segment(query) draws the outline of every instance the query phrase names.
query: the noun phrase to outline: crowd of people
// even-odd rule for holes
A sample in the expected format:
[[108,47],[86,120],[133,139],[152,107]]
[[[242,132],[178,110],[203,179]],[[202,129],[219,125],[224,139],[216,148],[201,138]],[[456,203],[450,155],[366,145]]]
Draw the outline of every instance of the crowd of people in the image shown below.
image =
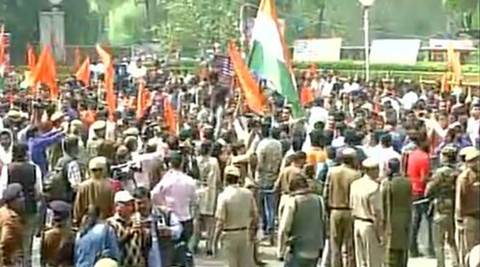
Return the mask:
[[[367,83],[359,79],[340,79],[335,73],[312,70],[304,73],[298,80],[301,90],[309,90],[309,97],[302,99],[306,117],[294,119],[291,106],[278,94],[265,88],[269,101],[268,115],[260,116],[249,112],[239,91],[221,85],[219,72],[214,70],[198,75],[169,71],[159,63],[147,69],[139,60],[126,67],[125,80],[117,80],[117,113],[108,114],[102,91],[102,69],[95,68],[90,85],[85,85],[72,77],[60,82],[60,100],[50,100],[46,87],[34,96],[14,83],[6,83],[0,105],[0,199],[0,266],[144,267],[193,266],[195,255],[222,256],[229,267],[250,267],[263,264],[260,243],[267,240],[276,247],[277,256],[287,267],[342,266],[354,267],[407,266],[408,259],[422,254],[437,258],[437,266],[479,267],[480,236],[480,100],[478,91],[461,87],[442,92],[435,86],[427,88],[419,84],[388,80]],[[139,114],[135,98],[139,82],[143,84],[151,98],[147,109]],[[417,244],[422,219],[426,225],[428,240],[425,250]]]

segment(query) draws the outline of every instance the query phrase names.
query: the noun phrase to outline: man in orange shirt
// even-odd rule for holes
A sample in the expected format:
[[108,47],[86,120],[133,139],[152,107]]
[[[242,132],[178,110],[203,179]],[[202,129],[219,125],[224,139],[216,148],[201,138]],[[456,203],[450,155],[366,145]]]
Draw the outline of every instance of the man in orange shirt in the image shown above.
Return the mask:
[[313,166],[315,172],[313,173],[316,173],[317,166],[319,163],[323,163],[325,162],[327,157],[324,148],[325,141],[325,137],[322,132],[323,131],[317,130],[313,130],[310,134],[311,148],[306,152],[307,156],[307,165]]

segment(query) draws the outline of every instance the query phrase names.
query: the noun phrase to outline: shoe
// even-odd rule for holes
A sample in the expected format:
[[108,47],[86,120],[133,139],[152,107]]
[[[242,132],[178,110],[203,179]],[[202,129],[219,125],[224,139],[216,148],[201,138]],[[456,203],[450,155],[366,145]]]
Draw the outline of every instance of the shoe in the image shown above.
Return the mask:
[[260,261],[255,261],[255,264],[258,266],[265,266],[268,264],[266,262]]
[[207,250],[206,253],[206,255],[210,257],[213,256],[213,252],[211,250]]

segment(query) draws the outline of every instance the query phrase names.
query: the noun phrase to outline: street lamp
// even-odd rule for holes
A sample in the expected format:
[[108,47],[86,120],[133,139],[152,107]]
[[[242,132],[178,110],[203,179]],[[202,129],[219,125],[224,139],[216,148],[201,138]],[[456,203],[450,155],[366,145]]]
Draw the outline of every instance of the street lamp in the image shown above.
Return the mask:
[[363,8],[363,14],[364,38],[365,60],[365,78],[366,82],[368,82],[370,78],[369,69],[370,69],[369,42],[369,8],[373,5],[375,0],[359,0],[359,1]]

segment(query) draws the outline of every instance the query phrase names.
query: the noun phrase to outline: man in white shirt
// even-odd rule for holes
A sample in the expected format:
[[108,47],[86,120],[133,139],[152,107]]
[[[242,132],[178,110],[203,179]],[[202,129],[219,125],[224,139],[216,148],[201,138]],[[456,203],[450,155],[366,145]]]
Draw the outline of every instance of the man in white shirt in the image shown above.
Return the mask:
[[11,131],[8,129],[4,129],[0,131],[0,163],[3,165],[9,164],[11,162],[12,158],[12,148],[13,142],[12,138],[13,138]]
[[22,265],[28,267],[32,266],[31,257],[33,237],[37,230],[38,224],[38,213],[37,206],[43,191],[42,184],[42,173],[39,167],[28,160],[28,146],[24,144],[15,144],[12,149],[12,161],[10,164],[3,166],[0,178],[0,199],[3,198],[3,193],[9,184],[18,183],[22,185],[25,202],[25,212],[23,215],[24,228],[23,235],[23,240],[19,240],[19,242],[23,242],[24,264]]
[[480,103],[475,103],[472,108],[470,113],[471,117],[468,119],[467,126],[467,133],[470,138],[471,142],[475,145],[479,137],[480,125]]
[[[171,169],[166,173],[158,184],[152,189],[152,201],[154,205],[163,206],[174,213],[178,218],[183,228],[182,234],[179,240],[179,244],[188,244],[193,234],[193,212],[196,208],[197,198],[196,193],[197,189],[195,180],[193,178],[182,172],[182,168],[183,158],[181,154],[177,152],[172,152],[170,155],[170,165]],[[192,254],[189,248],[185,248],[185,255],[182,260],[190,261],[192,258]],[[180,266],[186,266],[186,262],[181,262]]]
[[147,74],[147,69],[143,64],[141,59],[138,59],[135,64],[133,62],[129,65],[128,70],[127,70],[133,80],[136,80],[141,78],[145,78]]
[[395,159],[401,160],[401,155],[393,149],[392,144],[392,137],[389,133],[382,135],[380,138],[380,144],[379,144],[377,149],[373,150],[372,157],[378,164],[379,166],[379,176],[380,178],[385,177],[387,173],[386,171],[386,167],[388,163],[389,160],[392,159],[397,158]]
[[412,109],[413,105],[417,102],[419,98],[417,94],[413,89],[409,89],[409,90],[403,97],[401,101],[402,105],[404,109],[408,110]]

